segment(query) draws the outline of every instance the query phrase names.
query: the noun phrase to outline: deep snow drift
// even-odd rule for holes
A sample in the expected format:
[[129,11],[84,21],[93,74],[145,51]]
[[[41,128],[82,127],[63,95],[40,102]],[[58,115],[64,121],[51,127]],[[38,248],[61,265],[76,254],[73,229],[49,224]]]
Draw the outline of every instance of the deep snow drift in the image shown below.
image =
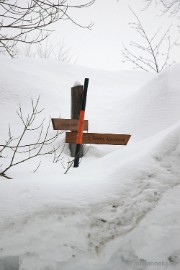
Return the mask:
[[[1,128],[0,133],[2,140],[6,138],[9,122],[14,133],[18,133],[21,127],[15,112],[20,102],[24,111],[28,113],[30,98],[41,96],[41,104],[45,109],[42,116],[70,118],[70,88],[79,80],[82,84],[85,77],[91,78],[88,93],[86,118],[90,123],[90,132],[127,133],[132,135],[130,142],[127,146],[114,146],[96,145],[86,146],[87,152],[78,169],[71,168],[65,176],[64,169],[60,163],[53,164],[51,157],[42,157],[42,164],[36,174],[32,173],[38,161],[34,160],[21,166],[16,166],[7,174],[14,179],[0,178],[0,270],[60,270],[80,270],[104,270],[171,269],[180,270],[180,213],[179,209],[180,201],[180,122],[179,118],[180,110],[180,65],[176,65],[168,70],[158,75],[136,72],[125,71],[119,72],[108,72],[67,65],[54,62],[32,60],[26,59],[12,60],[6,57],[0,57],[0,100]],[[64,166],[67,166],[69,152],[66,145],[63,155]],[[62,134],[59,143],[64,144],[64,134]]]

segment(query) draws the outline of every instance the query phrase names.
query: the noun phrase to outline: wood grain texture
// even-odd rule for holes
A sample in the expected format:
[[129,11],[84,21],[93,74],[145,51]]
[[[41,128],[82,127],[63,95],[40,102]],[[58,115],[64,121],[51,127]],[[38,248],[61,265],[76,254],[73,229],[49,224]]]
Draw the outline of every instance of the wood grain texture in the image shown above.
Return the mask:
[[[100,144],[119,145],[127,145],[128,142],[131,136],[132,135],[124,134],[110,134],[92,133],[83,133],[83,138],[82,143],[85,144]],[[66,143],[71,143],[76,142],[77,134],[77,132],[66,132]]]
[[[50,120],[52,120],[53,129],[56,130],[65,130],[76,131],[78,130],[78,126],[79,120],[75,119],[64,119],[58,118],[54,118]],[[84,130],[87,131],[88,131],[88,120],[85,120],[84,123]]]
[[[71,88],[71,119],[75,119],[79,120],[79,118],[81,107],[83,92],[83,85],[77,85]],[[71,143],[70,142],[69,147],[71,153],[71,157],[75,157],[75,153],[76,145],[75,143]],[[78,156],[82,157],[83,155],[83,148],[81,145],[80,150],[80,155]],[[78,129],[77,127],[76,132]]]

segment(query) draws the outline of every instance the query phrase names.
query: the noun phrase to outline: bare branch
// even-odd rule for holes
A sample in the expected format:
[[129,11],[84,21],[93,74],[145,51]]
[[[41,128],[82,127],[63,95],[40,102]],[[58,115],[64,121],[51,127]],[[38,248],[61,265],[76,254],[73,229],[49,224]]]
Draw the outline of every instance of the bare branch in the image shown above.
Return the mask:
[[[18,137],[14,138],[12,135],[10,127],[8,133],[8,138],[5,143],[0,145],[0,157],[6,158],[2,154],[6,151],[8,152],[7,161],[1,166],[1,170],[0,175],[5,176],[7,171],[8,171],[13,167],[17,165],[21,164],[34,158],[39,156],[52,155],[52,154],[56,155],[57,162],[63,150],[58,154],[56,154],[57,150],[61,147],[61,145],[55,146],[53,145],[55,141],[59,138],[60,132],[56,132],[54,136],[49,136],[50,120],[46,128],[44,119],[41,120],[40,123],[36,123],[37,117],[43,111],[38,109],[40,97],[34,102],[32,99],[31,104],[31,112],[26,116],[24,116],[21,105],[17,113],[22,123],[22,129],[21,133]],[[28,136],[25,136],[30,132],[34,133],[33,137],[35,142],[27,143],[23,143],[24,139],[26,141]],[[40,167],[38,166],[37,170]]]
[[130,42],[129,46],[132,48],[130,49],[125,46],[123,50],[122,49],[122,54],[124,58],[124,62],[128,62],[132,63],[134,67],[146,71],[152,71],[158,73],[175,63],[170,60],[170,54],[171,50],[175,44],[175,42],[171,43],[170,32],[170,26],[162,35],[159,28],[152,37],[149,37],[139,18],[131,8],[130,9],[134,16],[137,22],[130,23],[131,28],[132,28],[138,33],[139,37],[139,42]]
[[166,13],[168,12],[171,16],[175,16],[179,14],[180,10],[180,1],[178,0],[144,0],[145,4],[145,9],[149,8],[150,5],[154,2],[155,2],[157,6],[157,4],[161,5],[161,6],[163,9],[162,13]]
[[47,0],[29,0],[20,2],[15,0],[10,1],[8,0],[0,0],[0,11],[1,9],[0,18],[0,49],[6,51],[12,58],[15,53],[13,50],[14,46],[18,43],[22,43],[31,44],[38,43],[42,41],[47,38],[51,30],[46,29],[54,23],[61,20],[68,20],[80,27],[84,28],[91,29],[92,23],[86,26],[82,25],[73,19],[69,14],[71,9],[80,9],[90,7],[96,0],[83,0],[82,4],[78,4],[70,5],[68,0],[55,0],[51,1]]

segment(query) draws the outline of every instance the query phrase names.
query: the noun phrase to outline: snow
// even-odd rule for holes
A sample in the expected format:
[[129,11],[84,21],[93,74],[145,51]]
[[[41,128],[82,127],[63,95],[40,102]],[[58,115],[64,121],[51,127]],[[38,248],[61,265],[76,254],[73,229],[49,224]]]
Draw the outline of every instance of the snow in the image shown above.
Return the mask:
[[[6,138],[9,122],[15,134],[19,132],[20,124],[15,112],[20,102],[24,111],[28,113],[31,98],[37,98],[40,94],[40,105],[45,108],[43,112],[43,117],[54,117],[70,118],[70,88],[80,82],[82,85],[85,77],[90,78],[87,103],[86,119],[89,120],[90,132],[123,133],[131,134],[132,136],[127,146],[92,145],[86,147],[86,154],[81,161],[79,168],[71,168],[66,175],[62,163],[52,163],[51,157],[42,157],[42,163],[38,171],[33,173],[39,160],[34,160],[23,165],[16,166],[7,173],[12,179],[0,178],[0,270],[82,270],[153,270],[166,269],[180,270],[180,213],[179,209],[180,199],[180,123],[179,119],[180,105],[180,63],[157,75],[148,73],[132,71],[109,72],[72,65],[68,65],[57,62],[22,58],[13,60],[1,55],[0,60],[0,89],[1,97],[0,101],[1,127],[0,134],[2,139]],[[65,167],[69,158],[69,151],[66,145],[63,156]],[[58,142],[64,145],[64,133]],[[55,132],[51,129],[51,135]]]

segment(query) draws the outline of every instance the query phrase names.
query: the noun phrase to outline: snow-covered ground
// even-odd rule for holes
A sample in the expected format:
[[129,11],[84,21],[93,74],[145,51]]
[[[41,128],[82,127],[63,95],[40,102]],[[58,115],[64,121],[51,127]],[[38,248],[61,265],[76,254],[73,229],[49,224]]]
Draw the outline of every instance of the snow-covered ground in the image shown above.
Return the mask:
[[[148,73],[131,71],[109,72],[42,60],[35,60],[23,58],[14,60],[0,56],[0,134],[2,143],[8,132],[9,122],[13,132],[18,133],[21,128],[19,120],[15,112],[20,102],[24,113],[28,113],[31,98],[35,99],[40,95],[40,105],[45,109],[42,113],[46,118],[55,117],[70,118],[70,98],[71,88],[78,80],[82,85],[85,77],[90,78],[88,93],[86,117],[89,121],[89,132],[124,133],[133,135],[127,146],[94,145],[86,146],[86,154],[81,161],[79,168],[70,168],[67,174],[64,174],[69,157],[69,152],[67,144],[62,155],[63,163],[52,163],[52,157],[44,156],[38,172],[32,173],[39,162],[35,160],[14,167],[7,173],[12,179],[0,178],[0,270],[141,270],[180,269],[180,159],[180,63],[174,66],[158,75]],[[64,133],[59,140],[60,144],[64,145]],[[49,133],[54,134],[52,127]]]

